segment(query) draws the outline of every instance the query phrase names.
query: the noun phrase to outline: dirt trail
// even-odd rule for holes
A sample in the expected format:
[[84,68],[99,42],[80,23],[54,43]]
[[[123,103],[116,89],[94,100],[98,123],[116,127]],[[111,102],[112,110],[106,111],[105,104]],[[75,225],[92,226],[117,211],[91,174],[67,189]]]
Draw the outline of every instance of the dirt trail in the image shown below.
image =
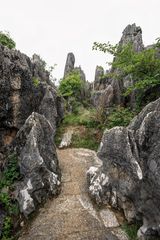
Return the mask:
[[110,209],[97,210],[93,205],[87,193],[86,178],[86,172],[90,166],[96,163],[99,164],[94,151],[83,149],[68,149],[64,150],[58,150],[58,154],[62,173],[62,190],[60,195],[56,198],[47,202],[43,208],[39,212],[38,216],[33,220],[28,228],[18,240],[119,240],[127,240],[126,236],[118,226],[118,222],[115,215]]

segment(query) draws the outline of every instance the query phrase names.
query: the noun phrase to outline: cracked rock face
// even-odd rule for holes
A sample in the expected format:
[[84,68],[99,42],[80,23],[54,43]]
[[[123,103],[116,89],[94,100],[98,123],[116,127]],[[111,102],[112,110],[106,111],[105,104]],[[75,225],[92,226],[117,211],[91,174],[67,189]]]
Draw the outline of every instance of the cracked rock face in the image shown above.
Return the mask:
[[35,210],[37,205],[44,202],[48,197],[50,195],[57,195],[60,182],[60,173],[59,169],[57,156],[56,152],[56,148],[54,144],[54,131],[49,121],[43,116],[37,113],[33,113],[26,121],[24,125],[17,134],[16,140],[16,149],[19,159],[20,172],[23,177],[23,180],[17,184],[17,189],[16,191],[17,199],[19,203],[21,212],[27,217],[31,213]]
[[133,25],[129,25],[124,29],[122,37],[119,43],[120,47],[122,45],[124,45],[130,42],[133,43],[134,50],[138,52],[143,50],[144,48],[142,37],[142,29],[138,26],[135,25],[137,24],[131,24]]
[[[104,90],[106,90],[105,96],[106,94],[110,96],[110,91],[107,92],[108,87],[112,88],[113,94],[112,92],[112,97],[109,96],[108,100],[105,105],[105,109],[106,108],[111,105],[116,104],[121,105],[126,104],[131,107],[135,107],[135,92],[132,93],[129,97],[129,99],[125,99],[123,95],[124,90],[133,85],[135,80],[134,79],[133,80],[131,75],[125,76],[120,79],[113,78],[103,77],[104,73],[104,71],[102,67],[96,67],[96,68],[94,84],[94,89],[95,91],[92,98],[93,105],[95,106],[99,105],[100,98],[104,96]],[[142,51],[144,48],[142,36],[142,31],[140,27],[136,26],[136,24],[131,24],[133,25],[128,25],[124,30],[122,34],[121,40],[120,40],[118,45],[120,50],[122,46],[123,46],[129,43],[133,45],[134,50],[137,52]],[[120,75],[120,72],[116,69],[111,68],[109,71],[112,73],[117,73],[115,74]]]
[[104,89],[104,87],[101,87],[101,83],[102,85],[101,80],[104,75],[104,71],[103,67],[99,66],[97,66],[95,72],[94,86],[94,90],[101,90],[101,88]]
[[64,75],[64,79],[66,77],[68,73],[72,72],[74,70],[75,58],[74,54],[72,53],[68,53],[66,62],[65,66]]
[[[45,70],[43,65],[40,59],[35,54],[32,60],[24,54],[19,51],[15,50],[11,50],[4,46],[0,45],[0,152],[2,151],[4,146],[11,144],[17,132],[23,125],[28,117],[34,112],[39,112],[45,115],[48,120],[51,121],[52,126],[63,117],[62,102],[57,95],[54,87],[49,78],[49,73]],[[49,108],[50,112],[46,109]],[[50,109],[53,108],[53,111]]]
[[[57,124],[63,117],[63,103],[61,97],[58,97],[55,86],[50,80],[49,74],[45,69],[45,63],[39,56],[35,55],[31,59],[19,51],[15,50],[11,50],[4,46],[0,45],[0,171],[3,171],[7,159],[5,157],[16,150],[19,161],[20,170],[22,178],[17,184],[17,188],[16,193],[21,211],[26,217],[37,208],[38,204],[42,203],[47,199],[49,195],[53,195],[57,194],[59,187],[59,170],[54,139]],[[3,214],[4,209],[0,210],[0,215]]]
[[160,197],[160,148],[160,99],[147,105],[142,111],[131,123],[127,128],[121,127],[117,127],[105,131],[97,154],[104,164],[98,168],[92,168],[88,171],[89,191],[91,197],[99,204],[104,204],[108,203],[118,209],[122,209],[128,222],[133,222],[136,220],[140,220],[143,222],[143,226],[139,229],[138,236],[144,238],[151,235],[156,235],[160,236],[160,228],[159,224],[160,220],[160,209],[159,205]]

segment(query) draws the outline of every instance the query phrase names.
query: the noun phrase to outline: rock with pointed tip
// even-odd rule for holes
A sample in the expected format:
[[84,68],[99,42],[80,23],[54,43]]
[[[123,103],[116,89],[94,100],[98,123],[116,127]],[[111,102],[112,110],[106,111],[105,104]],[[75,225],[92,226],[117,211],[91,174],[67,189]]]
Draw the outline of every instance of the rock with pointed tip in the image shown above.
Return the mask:
[[74,70],[75,58],[74,54],[72,53],[68,53],[66,62],[65,66],[64,75],[64,79],[66,77],[68,73],[72,72]]
[[115,208],[122,209],[128,222],[133,222],[136,220],[141,220],[143,224],[138,233],[141,238],[143,234],[143,239],[148,239],[147,236],[155,235],[160,236],[160,228],[159,224],[160,216],[160,209],[159,205],[160,197],[160,155],[159,151],[160,147],[160,98],[146,106],[137,117],[135,117],[127,128],[123,127],[116,127],[109,130],[105,130],[97,155],[102,160],[103,164],[101,167],[88,171],[89,187],[89,192],[92,198],[99,204],[104,204],[108,203]]
[[26,121],[23,127],[18,131],[17,136],[15,140],[15,148],[19,159],[20,173],[22,177],[21,181],[17,183],[16,192],[16,197],[19,203],[20,209],[23,214],[27,217],[36,209],[38,205],[45,202],[47,198],[51,195],[55,195],[58,193],[60,184],[60,170],[58,165],[58,161],[56,152],[56,148],[54,144],[54,130],[50,122],[43,116],[37,113],[32,113]]

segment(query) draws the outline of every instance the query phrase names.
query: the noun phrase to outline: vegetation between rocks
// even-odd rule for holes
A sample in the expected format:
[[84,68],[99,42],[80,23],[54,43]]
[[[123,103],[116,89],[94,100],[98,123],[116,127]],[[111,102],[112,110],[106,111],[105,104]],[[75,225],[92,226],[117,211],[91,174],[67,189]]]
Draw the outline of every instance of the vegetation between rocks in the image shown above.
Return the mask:
[[5,214],[3,224],[2,236],[0,237],[4,240],[9,240],[13,239],[12,234],[12,229],[14,224],[14,220],[15,220],[19,213],[19,209],[17,201],[14,198],[14,193],[13,195],[14,187],[13,185],[15,181],[19,179],[20,175],[18,166],[18,162],[17,157],[15,153],[14,153],[10,155],[9,154],[8,160],[5,166],[4,171],[1,172],[0,181],[0,206],[3,210],[4,208]]
[[5,33],[1,31],[0,32],[0,44],[1,44],[8,47],[10,49],[12,49],[16,47],[16,44],[12,38],[11,38],[9,33]]
[[39,86],[40,83],[40,80],[38,78],[34,77],[32,78],[33,84],[36,88]]
[[[99,50],[105,53],[108,52],[114,56],[114,61],[108,64],[112,66],[112,70],[106,76],[106,77],[115,79],[120,80],[127,76],[131,79],[132,84],[125,89],[123,95],[126,96],[130,95],[133,91],[137,91],[137,106],[143,105],[143,98],[148,90],[154,88],[155,86],[160,87],[160,59],[159,55],[160,39],[157,39],[156,43],[152,45],[152,47],[147,48],[137,52],[134,48],[133,44],[130,42],[124,46],[118,45],[113,45],[109,43],[105,44],[94,42],[93,50]],[[149,99],[149,94],[147,94]],[[159,95],[155,97],[157,98],[159,96]]]
[[140,224],[128,224],[126,223],[121,226],[123,227],[121,227],[124,232],[126,232],[127,236],[128,236],[129,240],[137,240],[138,239],[137,236],[137,232],[140,226],[138,225]]
[[62,136],[67,129],[68,128],[74,127],[75,130],[73,135],[71,147],[80,148],[88,148],[93,150],[97,150],[101,140],[103,133],[104,129],[108,128],[109,129],[116,126],[127,126],[130,122],[134,116],[135,114],[129,109],[118,106],[117,107],[113,107],[108,114],[109,115],[104,116],[100,116],[100,112],[98,110],[91,108],[87,108],[87,109],[81,106],[82,107],[77,108],[77,113],[67,113],[60,127],[58,128],[55,141],[56,141],[57,146],[59,146]]

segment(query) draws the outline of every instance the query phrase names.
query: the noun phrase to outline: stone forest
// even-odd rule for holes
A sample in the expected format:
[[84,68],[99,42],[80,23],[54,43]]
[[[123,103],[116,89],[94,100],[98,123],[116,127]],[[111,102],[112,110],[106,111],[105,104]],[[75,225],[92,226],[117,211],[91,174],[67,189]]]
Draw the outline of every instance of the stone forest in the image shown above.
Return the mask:
[[133,24],[126,27],[118,44],[114,45],[107,43],[93,43],[93,51],[100,51],[109,53],[113,55],[113,61],[107,71],[100,66],[95,68],[95,79],[91,82],[87,81],[84,72],[81,67],[75,67],[75,57],[73,53],[68,53],[64,70],[64,74],[57,87],[52,80],[44,62],[39,55],[35,54],[30,58],[16,49],[14,41],[7,35],[0,33],[0,239],[5,240],[133,240],[160,239],[160,39],[150,46],[143,46],[142,28]]

